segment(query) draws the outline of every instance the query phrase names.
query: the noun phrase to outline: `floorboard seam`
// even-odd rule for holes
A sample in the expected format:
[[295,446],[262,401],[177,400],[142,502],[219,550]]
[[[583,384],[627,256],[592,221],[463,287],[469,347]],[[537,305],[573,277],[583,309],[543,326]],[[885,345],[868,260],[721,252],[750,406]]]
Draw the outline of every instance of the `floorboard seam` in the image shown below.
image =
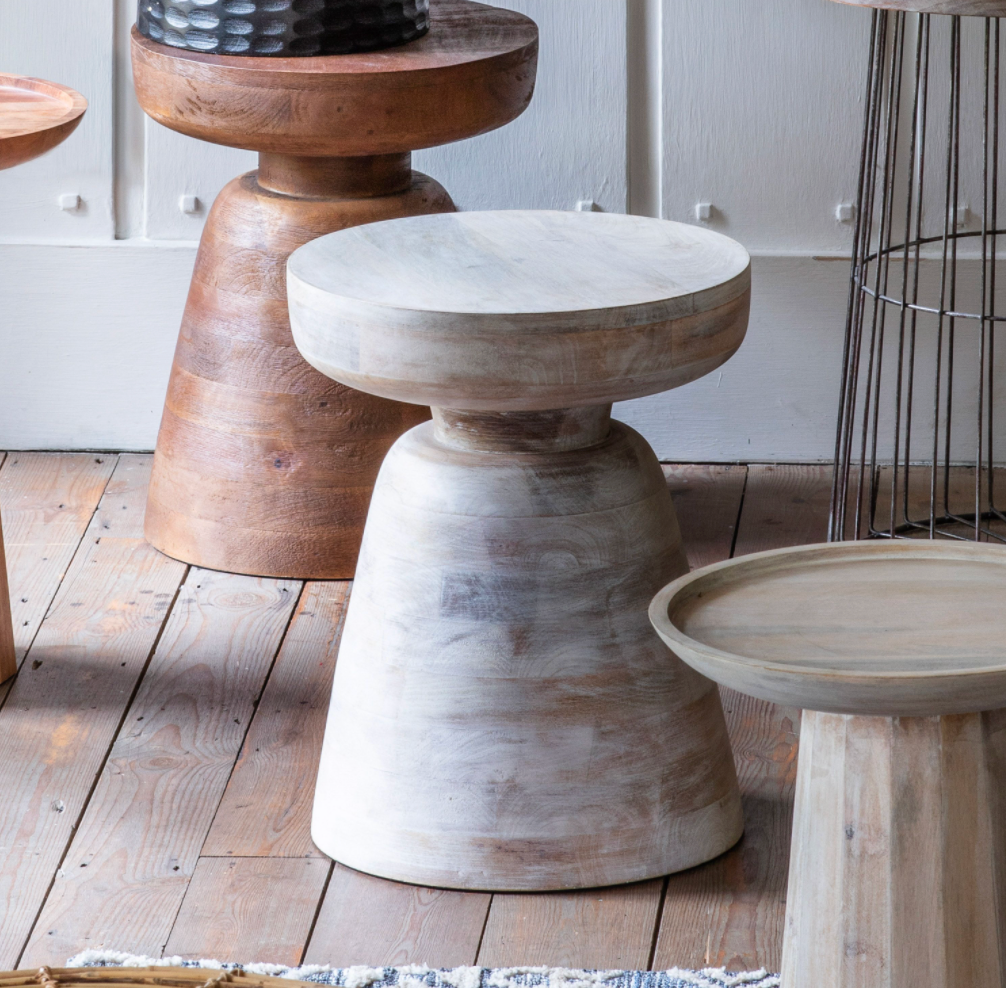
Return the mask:
[[17,957],[15,969],[19,967],[23,955],[31,941],[35,930],[56,880],[57,875],[62,868],[77,832],[83,820],[111,753],[117,740],[158,647],[169,620],[191,568],[187,566],[179,582],[140,672],[136,679],[129,698],[123,706],[120,719],[100,764],[94,776],[77,818],[72,828],[66,844]]
[[748,481],[750,477],[750,467],[745,464],[745,470],[744,481],[741,492],[733,534],[730,547],[729,558],[734,558],[739,535],[743,513]]
[[299,964],[303,965],[315,931],[319,917],[327,895],[332,878],[334,874],[335,864],[334,860],[329,860],[329,865],[328,872],[323,887],[319,896],[309,929],[299,959]]
[[226,781],[221,790],[220,797],[201,844],[199,857],[203,857],[202,850],[212,830],[222,802],[229,786],[236,766],[245,748],[249,733],[257,715],[262,700],[302,600],[307,581],[292,581],[300,584],[289,615],[272,657],[261,687],[253,702],[252,712],[244,731]]
[[[18,673],[28,658],[36,640],[46,620],[49,616],[63,583],[83,545],[91,525],[105,495],[110,482],[117,469],[120,458],[119,454],[115,454],[116,462],[109,474],[73,553],[63,571],[42,616],[18,666]],[[16,674],[4,684],[4,691],[0,699],[0,712],[5,705],[17,676]],[[9,451],[0,462],[0,470],[9,456]]]
[[658,942],[669,883],[669,876],[664,876],[660,898],[655,919],[654,929],[647,961],[646,970],[652,970]]
[[480,933],[474,959],[472,964],[478,964],[488,924],[492,906],[496,896],[490,893],[489,901],[487,905],[484,919]]

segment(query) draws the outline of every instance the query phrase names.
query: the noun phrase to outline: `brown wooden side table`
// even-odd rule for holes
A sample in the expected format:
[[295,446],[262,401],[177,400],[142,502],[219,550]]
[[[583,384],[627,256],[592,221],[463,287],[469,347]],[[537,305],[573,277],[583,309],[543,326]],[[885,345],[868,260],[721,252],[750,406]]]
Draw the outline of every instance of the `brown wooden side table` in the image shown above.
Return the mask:
[[[0,170],[30,161],[57,146],[76,129],[87,107],[84,97],[67,87],[37,79],[0,73]],[[0,683],[17,673],[17,669],[2,528],[0,523]]]
[[132,33],[133,70],[138,102],[153,119],[188,136],[259,152],[259,168],[230,182],[215,201],[203,234],[177,346],[153,466],[145,529],[148,540],[166,554],[210,569],[289,578],[352,578],[371,492],[384,455],[401,432],[429,417],[428,410],[356,392],[319,374],[302,360],[292,342],[287,312],[285,265],[292,250],[325,233],[383,219],[455,210],[449,195],[435,180],[411,170],[411,151],[464,139],[499,127],[517,117],[531,101],[537,65],[538,33],[534,22],[520,14],[465,0],[433,0],[430,33],[409,45],[374,53],[308,58],[258,58],[204,55],[167,47]]

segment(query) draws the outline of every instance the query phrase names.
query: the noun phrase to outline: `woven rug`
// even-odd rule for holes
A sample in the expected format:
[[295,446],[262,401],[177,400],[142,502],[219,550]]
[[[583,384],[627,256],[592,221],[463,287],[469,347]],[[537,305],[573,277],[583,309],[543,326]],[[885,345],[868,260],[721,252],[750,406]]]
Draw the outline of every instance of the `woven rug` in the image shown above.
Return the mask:
[[473,966],[439,970],[420,965],[393,968],[357,966],[345,968],[315,965],[294,968],[260,963],[246,965],[207,959],[187,960],[177,957],[155,959],[116,951],[86,950],[67,960],[67,967],[141,967],[150,966],[195,967],[226,970],[241,968],[253,974],[268,975],[346,988],[779,988],[779,977],[764,971],[729,973],[721,969],[687,970],[674,968],[662,971],[600,971],[542,967],[485,968]]

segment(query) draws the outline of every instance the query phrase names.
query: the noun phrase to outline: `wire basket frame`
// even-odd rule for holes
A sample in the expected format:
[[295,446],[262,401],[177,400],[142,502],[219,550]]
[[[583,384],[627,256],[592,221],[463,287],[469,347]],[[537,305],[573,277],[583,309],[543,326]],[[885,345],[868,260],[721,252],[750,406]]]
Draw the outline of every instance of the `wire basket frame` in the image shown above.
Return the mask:
[[850,290],[839,404],[829,539],[919,537],[1006,541],[1006,477],[1000,470],[1006,448],[1006,408],[997,407],[997,375],[1006,372],[1006,347],[996,348],[996,336],[1006,318],[1006,229],[1000,229],[1000,146],[1002,34],[1000,19],[878,11],[873,12]]

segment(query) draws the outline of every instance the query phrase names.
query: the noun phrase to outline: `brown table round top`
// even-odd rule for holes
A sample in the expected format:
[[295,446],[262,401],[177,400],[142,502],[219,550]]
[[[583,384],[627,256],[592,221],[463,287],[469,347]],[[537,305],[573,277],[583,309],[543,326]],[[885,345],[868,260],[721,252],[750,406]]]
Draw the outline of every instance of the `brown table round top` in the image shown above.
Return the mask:
[[672,583],[652,600],[650,619],[671,650],[701,673],[735,690],[778,703],[835,713],[892,716],[930,716],[1006,708],[1006,547],[963,542],[886,540],[804,546],[748,555],[696,571]]
[[147,114],[170,129],[215,143],[264,152],[314,156],[351,156],[406,152],[452,142],[498,128],[521,114],[532,98],[537,68],[538,30],[533,20],[519,13],[465,0],[431,0],[431,30],[420,39],[395,48],[347,55],[275,58],[203,54],[174,48],[145,38],[134,28],[132,34],[133,73],[138,100]]
[[686,383],[722,364],[738,347],[746,330],[750,291],[750,258],[742,246],[725,236],[696,226],[645,217],[593,212],[515,211],[458,212],[393,220],[348,229],[321,237],[294,252],[288,264],[288,290],[295,343],[309,362],[330,377],[364,391],[404,401],[456,409],[495,411],[555,409],[610,402],[656,393]]
[[65,86],[33,78],[0,73],[0,170],[32,160],[61,143],[78,125],[87,107],[87,101],[80,94]]
[[899,11],[906,11],[935,14],[996,17],[1006,15],[1006,0],[836,0],[851,5]]

